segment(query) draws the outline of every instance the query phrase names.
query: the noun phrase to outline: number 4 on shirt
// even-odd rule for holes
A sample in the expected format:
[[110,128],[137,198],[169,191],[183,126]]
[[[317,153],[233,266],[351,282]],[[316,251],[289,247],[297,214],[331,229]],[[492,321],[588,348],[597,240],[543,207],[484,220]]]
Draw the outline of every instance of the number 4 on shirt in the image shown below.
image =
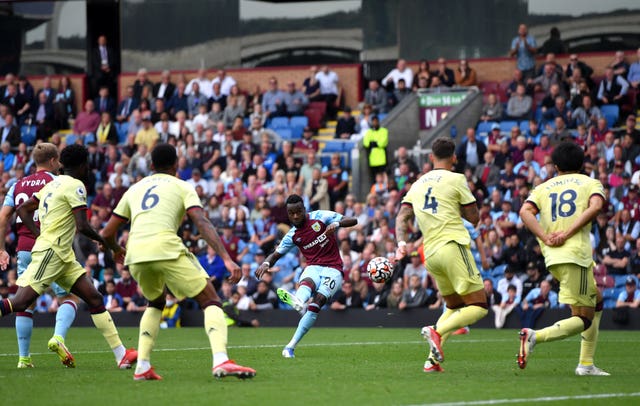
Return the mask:
[[436,214],[438,205],[436,198],[433,196],[431,196],[432,188],[433,187],[429,187],[426,194],[425,195],[425,202],[422,210],[426,210],[430,209],[432,210],[432,214]]

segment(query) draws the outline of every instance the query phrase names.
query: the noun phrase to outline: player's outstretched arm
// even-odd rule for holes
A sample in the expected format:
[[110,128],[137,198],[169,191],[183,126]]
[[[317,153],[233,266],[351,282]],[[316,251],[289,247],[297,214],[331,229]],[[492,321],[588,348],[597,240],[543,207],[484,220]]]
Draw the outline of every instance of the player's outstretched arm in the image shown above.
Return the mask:
[[201,235],[208,244],[223,260],[227,269],[232,275],[228,278],[231,283],[237,283],[241,277],[241,268],[233,261],[231,259],[218,234],[209,219],[204,215],[204,211],[199,207],[193,207],[187,211],[187,214],[194,223]]
[[326,234],[330,235],[331,234],[339,227],[351,227],[357,225],[357,219],[353,217],[344,217],[340,220],[330,224],[328,225],[326,230]]
[[3,206],[0,210],[0,270],[6,270],[10,259],[5,247],[6,230],[7,230],[10,219],[14,212],[14,208],[10,206]]
[[34,197],[31,197],[25,202],[17,208],[16,212],[21,219],[23,223],[36,238],[41,234],[33,219],[33,214],[38,208],[39,200]]
[[257,278],[261,279],[264,274],[269,271],[269,270],[283,255],[274,250],[271,254],[266,257],[264,262],[256,269],[255,273]]

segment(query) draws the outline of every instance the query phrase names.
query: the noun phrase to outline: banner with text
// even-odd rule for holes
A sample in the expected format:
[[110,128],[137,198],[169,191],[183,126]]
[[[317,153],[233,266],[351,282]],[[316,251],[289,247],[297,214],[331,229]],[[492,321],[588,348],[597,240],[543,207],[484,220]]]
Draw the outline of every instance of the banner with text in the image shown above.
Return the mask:
[[420,127],[421,130],[427,130],[436,126],[438,122],[444,119],[451,108],[461,103],[467,96],[469,92],[451,92],[449,93],[426,93],[418,95]]

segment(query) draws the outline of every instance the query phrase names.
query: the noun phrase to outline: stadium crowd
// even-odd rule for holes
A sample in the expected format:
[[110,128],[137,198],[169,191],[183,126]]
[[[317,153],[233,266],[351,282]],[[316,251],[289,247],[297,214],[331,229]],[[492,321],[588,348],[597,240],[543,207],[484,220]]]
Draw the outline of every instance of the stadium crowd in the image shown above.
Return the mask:
[[[178,177],[193,185],[232,258],[242,265],[242,280],[235,286],[228,285],[223,261],[201,240],[195,226],[185,219],[179,232],[186,247],[197,256],[220,295],[235,311],[283,308],[274,292],[278,286],[293,290],[305,263],[297,254],[288,254],[275,265],[279,271],[257,280],[253,273],[290,227],[284,202],[291,192],[303,196],[308,210],[328,209],[359,219],[356,227],[339,230],[337,236],[344,265],[345,283],[329,307],[336,312],[351,308],[442,308],[442,300],[421,259],[420,244],[415,243],[409,257],[396,266],[392,281],[385,284],[371,283],[365,269],[370,258],[393,255],[395,251],[394,222],[401,199],[414,181],[432,166],[427,162],[421,168],[405,147],[399,148],[372,181],[369,195],[361,202],[350,191],[349,162],[336,152],[327,160],[319,159],[320,146],[313,128],[303,125],[301,137],[281,136],[273,125],[277,118],[301,118],[311,102],[324,103],[324,118],[339,118],[334,137],[358,142],[366,137],[378,115],[387,113],[410,92],[459,86],[478,86],[484,91],[485,103],[477,128],[468,128],[457,150],[457,170],[465,174],[480,209],[480,225],[470,228],[474,255],[484,278],[488,302],[494,311],[496,328],[502,327],[509,312],[517,312],[524,327],[530,327],[544,309],[557,307],[557,284],[545,269],[539,245],[519,220],[518,211],[532,188],[555,174],[550,158],[555,144],[569,138],[585,148],[585,173],[602,181],[609,201],[593,226],[592,241],[596,280],[605,297],[605,307],[640,305],[637,277],[640,273],[640,137],[634,113],[640,80],[640,57],[630,65],[619,51],[602,77],[573,54],[566,66],[559,65],[550,51],[541,65],[535,66],[536,43],[522,25],[510,49],[518,64],[513,77],[500,84],[483,83],[466,59],[452,70],[441,57],[434,70],[423,60],[414,73],[402,59],[382,81],[370,80],[361,106],[341,106],[339,78],[328,66],[313,67],[301,87],[290,81],[281,89],[277,74],[270,78],[265,90],[245,91],[222,69],[211,81],[203,68],[191,82],[179,77],[175,84],[167,70],[159,83],[152,83],[141,68],[135,82],[117,102],[105,84],[94,99],[85,100],[83,111],[75,112],[75,96],[66,77],[56,86],[46,77],[43,89],[34,90],[25,76],[7,75],[0,89],[0,191],[4,194],[16,180],[35,170],[29,148],[44,139],[61,147],[72,142],[88,145],[92,180],[88,186],[92,227],[102,229],[126,189],[151,172],[150,152],[158,141],[175,145],[179,155]],[[142,311],[147,305],[130,273],[85,237],[77,235],[74,246],[78,258],[102,294],[108,311]],[[0,295],[7,298],[17,290],[15,263],[0,278]],[[38,301],[38,311],[55,313],[57,302],[45,294]],[[7,232],[6,248],[14,259],[16,234]],[[256,320],[243,320],[236,314],[239,325],[257,325]],[[124,245],[128,237],[125,230],[119,240]],[[195,306],[187,300],[182,306]]]

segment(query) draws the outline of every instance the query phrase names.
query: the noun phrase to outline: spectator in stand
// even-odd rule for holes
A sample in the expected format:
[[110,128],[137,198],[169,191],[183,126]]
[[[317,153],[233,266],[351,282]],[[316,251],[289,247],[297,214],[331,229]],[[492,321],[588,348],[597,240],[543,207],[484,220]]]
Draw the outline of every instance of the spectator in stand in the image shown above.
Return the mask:
[[611,64],[614,72],[613,73],[618,76],[622,76],[626,79],[629,69],[629,65],[626,59],[625,55],[623,51],[616,51],[615,56],[614,54],[614,59]]
[[507,119],[514,120],[527,120],[531,118],[532,112],[532,98],[526,94],[525,86],[522,84],[517,84],[516,93],[512,95],[508,102],[506,111]]
[[611,250],[605,254],[602,263],[607,266],[607,273],[611,275],[623,275],[627,274],[627,266],[631,253],[624,248],[626,243],[624,236],[620,233],[616,233],[615,238],[615,249]]
[[260,280],[257,285],[257,290],[252,296],[254,302],[256,306],[256,311],[264,310],[268,310],[277,309],[279,305],[279,301],[277,296],[275,292],[269,288],[269,284],[264,280]]
[[105,307],[109,312],[122,312],[124,304],[122,297],[116,292],[116,285],[113,280],[105,281],[105,293],[103,299]]
[[395,68],[388,73],[381,81],[382,86],[386,87],[389,85],[389,81],[393,81],[394,89],[398,87],[398,83],[400,79],[403,79],[407,88],[412,88],[414,75],[410,68],[408,68],[405,59],[399,59]]
[[614,72],[614,67],[610,66],[605,69],[605,76],[599,84],[597,95],[597,99],[600,104],[615,104],[622,105],[624,102],[624,97],[627,93],[629,88],[629,84],[622,75],[616,74]]
[[289,81],[287,84],[287,90],[284,94],[284,102],[286,109],[286,115],[290,117],[295,116],[299,116],[303,115],[306,108],[309,102],[308,98],[302,91],[297,89],[294,81]]
[[538,76],[542,75],[544,73],[545,65],[548,64],[552,64],[554,68],[554,69],[558,75],[559,79],[563,80],[564,78],[564,71],[561,64],[559,64],[556,60],[556,55],[553,53],[546,53],[545,56],[545,62],[539,67],[538,72]]
[[549,136],[551,144],[554,146],[563,141],[568,140],[574,140],[567,126],[565,120],[559,116],[554,119],[554,126],[551,130]]
[[116,284],[116,291],[121,297],[123,301],[125,307],[130,302],[132,297],[136,295],[137,291],[137,285],[136,281],[132,278],[131,274],[128,268],[124,268],[120,273],[121,278]]
[[7,112],[5,116],[5,123],[3,127],[0,132],[0,143],[9,143],[13,147],[17,147],[21,140],[21,135],[20,130],[14,123],[14,116],[12,112]]
[[[145,98],[143,94],[143,89],[148,86],[153,90],[153,84],[148,78],[148,72],[146,68],[140,68],[137,72],[136,79],[133,84],[134,94],[134,98],[141,100]],[[152,94],[151,94],[146,97],[152,97]]]
[[314,167],[310,181],[305,183],[305,195],[308,199],[309,203],[309,207],[311,211],[320,210],[330,210],[330,201],[327,180],[322,178],[322,173],[320,169]]
[[233,86],[238,85],[235,79],[229,75],[227,73],[224,69],[219,69],[217,75],[211,82],[212,85],[216,83],[220,83],[220,91],[223,95],[228,96],[231,94],[231,90]]
[[515,285],[509,284],[506,289],[507,294],[506,296],[500,295],[501,299],[499,303],[491,307],[494,312],[495,318],[494,322],[497,329],[501,329],[504,325],[507,317],[514,309],[520,305],[521,301],[521,297],[517,295],[517,289]]
[[545,95],[540,104],[540,108],[543,114],[554,107],[556,103],[556,98],[561,97],[560,90],[560,84],[552,84],[549,89],[549,90]]
[[98,87],[105,85],[114,88],[116,79],[118,74],[117,68],[118,64],[116,60],[117,56],[114,50],[107,45],[107,39],[105,35],[99,35],[97,42],[98,46],[91,51],[92,71],[91,79],[92,95],[96,95]]
[[483,106],[480,121],[501,121],[503,114],[503,108],[502,103],[500,103],[495,93],[490,93],[487,98],[487,102]]
[[348,192],[349,174],[347,170],[343,168],[340,155],[339,153],[332,154],[329,166],[324,166],[321,171],[322,177],[326,179],[328,183],[328,187],[330,202],[330,210],[334,210],[336,202],[344,200]]
[[155,100],[161,99],[167,102],[173,95],[176,89],[175,84],[171,82],[171,75],[169,70],[164,70],[161,74],[161,80],[153,85],[153,90],[152,94]]
[[487,147],[483,142],[476,139],[476,133],[474,127],[469,127],[466,131],[466,140],[459,144],[456,150],[457,163],[456,166],[456,171],[463,172],[465,168],[470,168],[473,172],[479,164],[484,163],[484,155],[487,151]]
[[305,127],[303,131],[303,137],[295,143],[293,151],[294,154],[300,154],[312,152],[313,153],[317,153],[319,150],[319,145],[318,141],[314,139],[314,133],[310,127]]
[[625,123],[624,134],[629,136],[633,139],[634,143],[640,145],[640,130],[636,130],[636,116],[632,114],[627,116]]
[[328,65],[323,65],[320,70],[316,75],[316,79],[318,80],[320,87],[320,92],[319,99],[327,103],[327,115],[329,119],[336,119],[338,107],[340,103],[340,95],[339,78],[337,74],[329,69]]
[[603,118],[603,116],[599,108],[594,105],[591,95],[584,95],[582,98],[582,106],[575,109],[571,115],[574,121],[575,126],[581,125],[585,125],[586,129],[596,125],[598,119]]
[[427,290],[423,286],[421,277],[417,275],[413,275],[409,277],[408,289],[405,289],[403,292],[402,298],[398,306],[399,310],[403,310],[409,308],[424,307],[427,303],[428,297]]
[[339,139],[350,139],[351,135],[356,132],[356,124],[355,119],[352,115],[351,107],[347,106],[343,109],[344,113],[338,120],[336,127],[336,132],[334,138]]
[[545,41],[538,51],[541,54],[545,55],[549,53],[560,54],[567,54],[567,47],[565,43],[561,39],[560,30],[555,26],[550,29],[550,38]]
[[538,49],[534,36],[528,35],[528,27],[524,24],[520,24],[518,31],[518,35],[512,40],[509,55],[512,57],[517,57],[517,67],[522,73],[524,81],[525,80],[533,78],[535,70],[535,55]]
[[193,82],[191,91],[188,95],[187,99],[188,111],[188,115],[190,119],[191,119],[199,113],[200,106],[205,105],[205,112],[207,112],[208,106],[208,98],[200,91],[200,87],[199,82]]
[[528,84],[534,88],[534,92],[541,92],[548,93],[551,86],[555,84],[559,86],[560,93],[562,95],[564,94],[564,90],[560,87],[563,83],[561,73],[558,73],[557,67],[555,63],[549,62],[545,63],[543,73],[535,78],[528,81]]
[[582,78],[588,83],[592,83],[591,75],[594,73],[593,68],[592,68],[584,62],[579,60],[579,56],[576,54],[571,54],[568,62],[565,68],[565,77],[570,78],[573,76],[575,70],[579,70]]
[[172,116],[177,118],[178,114],[182,111],[186,115],[189,111],[188,97],[185,91],[185,84],[181,81],[177,86],[175,93],[172,95],[167,103],[166,108]]
[[565,98],[562,96],[556,96],[554,106],[550,108],[543,113],[543,117],[545,124],[554,121],[558,117],[562,118],[565,123],[568,127],[572,127],[573,119],[571,110],[567,107]]
[[79,113],[74,123],[73,133],[78,136],[86,142],[95,141],[95,133],[100,123],[100,115],[95,110],[95,106],[93,100],[87,100],[85,103],[85,110]]
[[476,72],[473,68],[469,67],[467,59],[461,59],[458,67],[455,71],[455,84],[459,86],[477,86],[477,76]]
[[143,127],[139,130],[135,136],[135,144],[139,145],[143,143],[146,145],[148,150],[151,151],[157,142],[159,138],[158,134],[152,123],[150,115],[146,114],[142,117]]
[[[53,102],[55,119],[55,128],[60,129],[66,129],[69,127],[67,119],[75,117],[76,113],[75,93],[72,87],[70,78],[67,75],[60,78],[56,94]],[[0,94],[0,100],[2,97],[1,92]]]
[[[630,252],[633,246],[635,249],[635,242],[640,235],[640,223],[632,218],[631,213],[629,209],[623,208],[619,213],[617,229],[617,233],[623,237],[625,241],[624,249]],[[631,185],[628,192],[624,194],[627,195],[633,186],[635,194],[637,191],[637,185]],[[619,206],[624,207],[621,203]],[[637,195],[633,197],[637,197]]]
[[[626,78],[632,88],[636,90],[636,91],[640,91],[640,48],[638,48],[637,53],[637,61],[631,64]],[[640,93],[637,93],[636,102],[637,104],[640,99]]]
[[228,98],[228,102],[223,112],[223,120],[225,127],[230,128],[233,126],[233,122],[237,116],[244,117],[244,110],[240,105],[239,107],[237,99],[235,96],[231,96]]
[[371,120],[373,116],[373,111],[372,106],[368,104],[364,104],[360,116],[356,120],[356,133],[352,135],[352,140],[357,141],[362,139],[371,126]]
[[476,168],[474,172],[474,176],[483,186],[489,190],[493,190],[498,184],[500,177],[500,168],[495,165],[495,161],[493,153],[490,151],[486,151],[484,154],[484,158],[483,162],[479,164]]
[[[439,78],[440,82],[438,85],[449,87],[453,86],[455,83],[455,75],[452,69],[448,68],[446,64],[446,60],[441,56],[437,61],[437,69],[433,72],[434,76]],[[437,87],[432,80],[431,87]]]
[[185,93],[189,95],[193,92],[193,84],[198,82],[200,92],[208,99],[211,95],[212,91],[212,82],[208,79],[206,70],[203,68],[198,69],[198,76],[190,81],[187,85],[185,89]]
[[534,328],[536,320],[541,316],[545,309],[553,309],[558,308],[558,296],[556,292],[551,289],[551,285],[548,280],[543,280],[541,283],[539,288],[532,289],[526,297],[522,300],[521,307],[518,308],[521,320],[521,324],[523,328]]
[[33,115],[32,125],[36,125],[36,138],[46,142],[52,134],[54,129],[54,111],[52,103],[48,101],[46,93],[44,91],[38,93],[38,98],[33,105],[32,117]]
[[506,266],[504,273],[504,277],[498,281],[497,290],[501,295],[504,301],[508,300],[509,296],[508,289],[509,286],[515,286],[516,290],[515,299],[519,303],[522,296],[522,280],[515,276],[516,272],[513,266]]
[[364,148],[368,150],[368,164],[369,164],[371,180],[375,179],[375,174],[379,172],[385,172],[387,168],[387,151],[386,151],[389,139],[387,128],[380,127],[378,116],[372,116],[371,128],[366,132],[362,141]]
[[391,107],[393,107],[401,103],[404,98],[411,93],[411,88],[407,87],[407,86],[404,79],[399,79],[397,85],[392,94],[393,104]]
[[0,104],[5,104],[16,120],[18,125],[24,125],[31,111],[31,105],[29,101],[26,97],[19,93],[17,88],[17,84],[13,83],[7,85],[5,98],[0,98]]
[[320,101],[320,85],[316,77],[318,70],[317,66],[314,65],[310,67],[310,75],[304,79],[302,89],[303,92],[309,101]]
[[115,118],[120,123],[128,121],[130,117],[134,110],[138,109],[139,101],[134,96],[133,86],[129,85],[126,89],[126,95],[121,102],[118,107],[117,114]]
[[344,280],[342,284],[342,289],[336,293],[334,300],[330,306],[331,309],[337,311],[342,311],[346,310],[350,308],[363,308],[363,303],[360,294],[353,289],[353,283],[349,280]]
[[374,114],[386,113],[388,105],[387,100],[387,93],[379,84],[377,80],[370,80],[369,83],[368,88],[365,92],[364,99],[364,103],[372,106]]
[[620,308],[625,307],[632,308],[636,308],[640,307],[640,290],[637,289],[637,281],[632,276],[628,276],[625,281],[625,290],[620,293],[617,299],[615,308]]
[[540,143],[534,149],[534,160],[541,166],[546,163],[546,157],[550,157],[553,151],[553,147],[550,143],[549,136],[546,134],[542,134],[540,137]]
[[269,79],[269,89],[263,94],[262,101],[262,108],[264,115],[268,118],[285,115],[286,111],[286,106],[284,102],[285,97],[285,93],[278,89],[278,81],[274,76]]

